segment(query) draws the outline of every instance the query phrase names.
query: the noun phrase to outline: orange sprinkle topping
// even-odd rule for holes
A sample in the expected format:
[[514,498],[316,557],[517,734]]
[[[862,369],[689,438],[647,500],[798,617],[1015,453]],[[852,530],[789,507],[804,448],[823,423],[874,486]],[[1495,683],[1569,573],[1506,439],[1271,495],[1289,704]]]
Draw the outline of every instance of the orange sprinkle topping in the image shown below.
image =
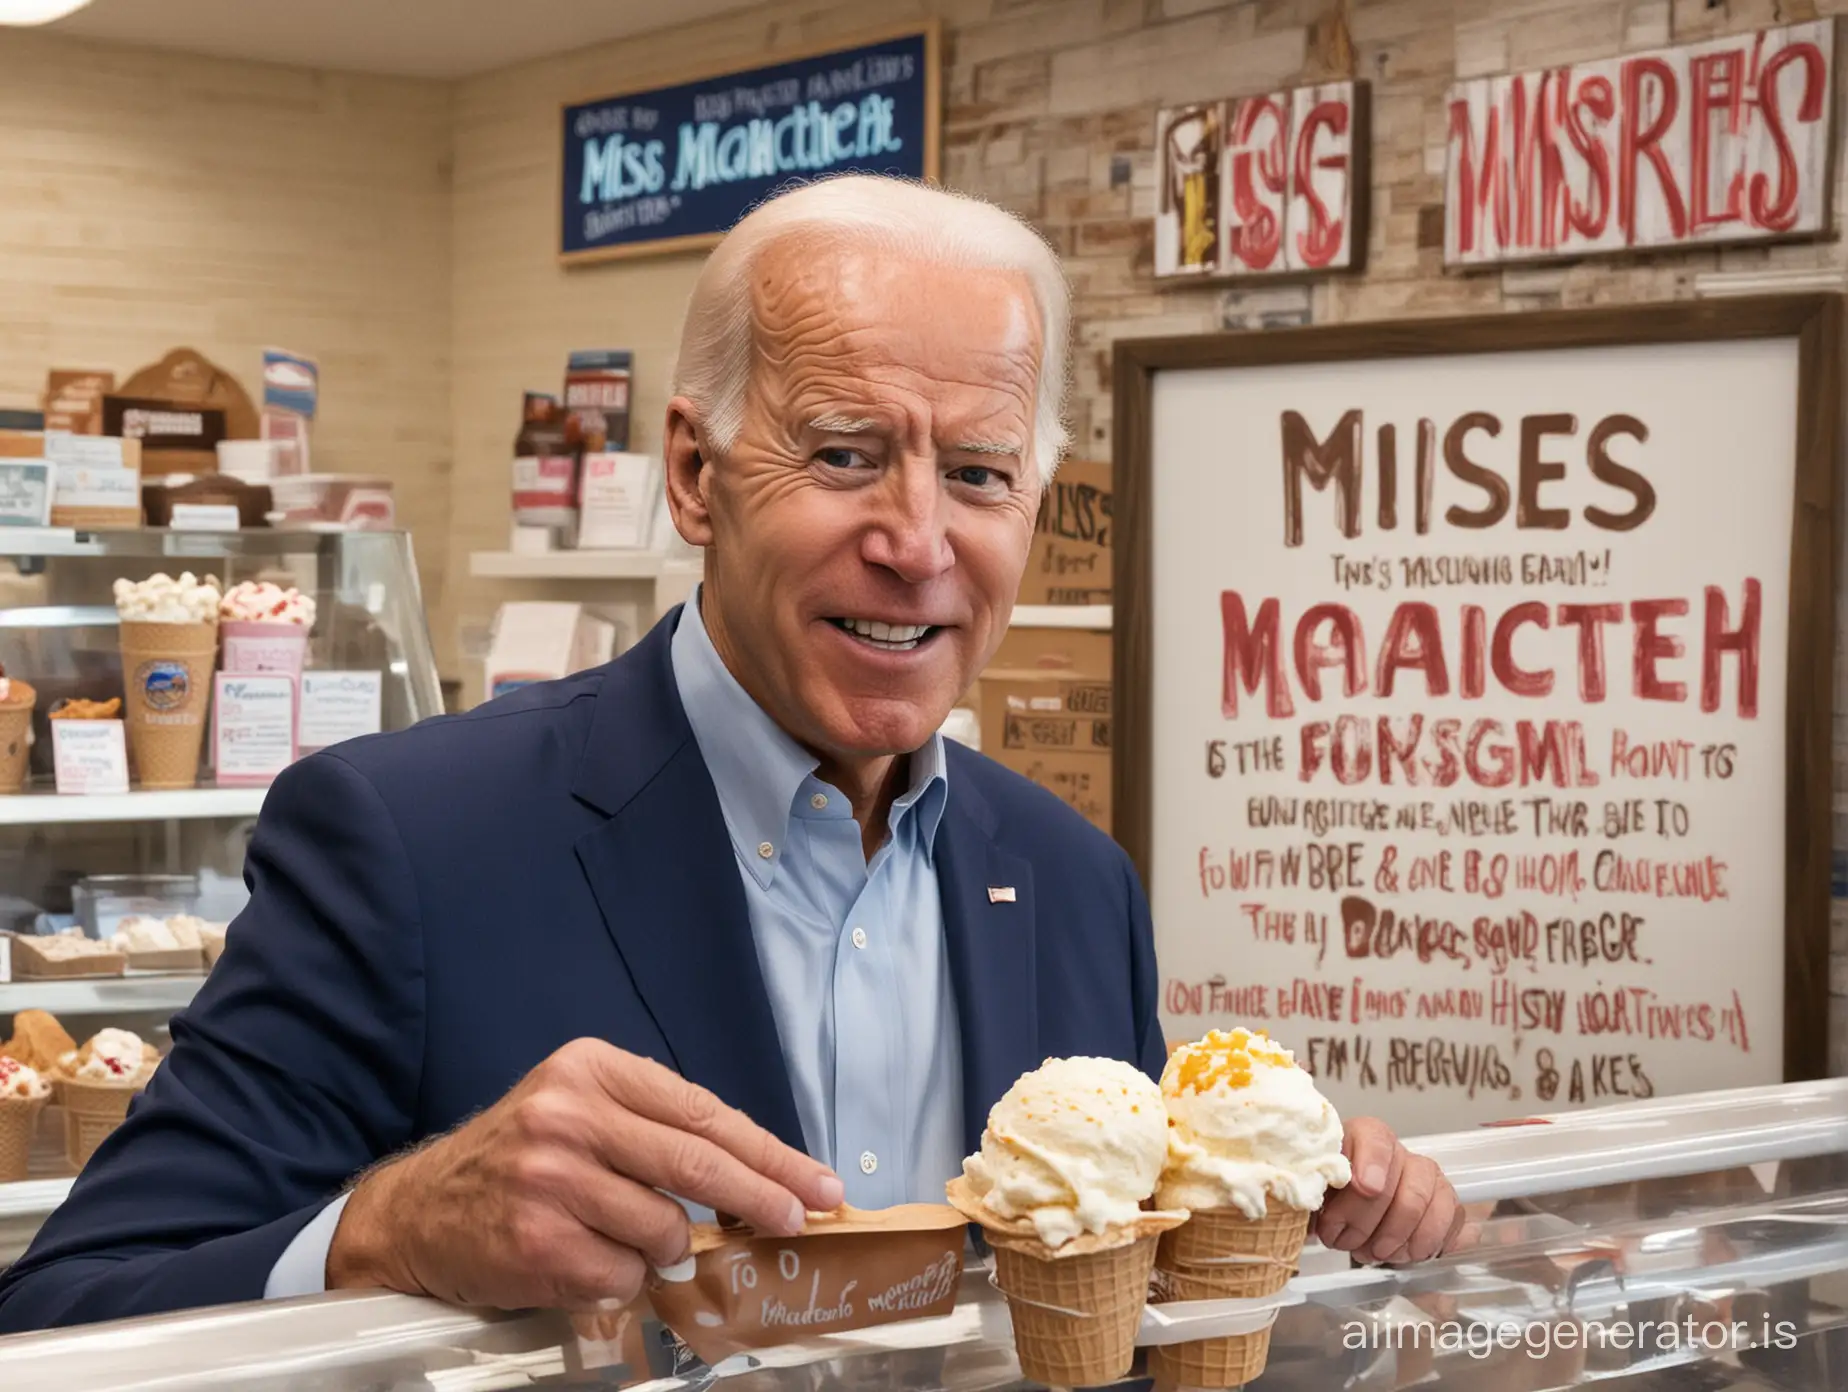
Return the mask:
[[1174,1085],[1178,1092],[1207,1092],[1222,1083],[1230,1089],[1243,1089],[1251,1084],[1254,1066],[1291,1067],[1294,1061],[1287,1051],[1272,1043],[1264,1031],[1251,1032],[1241,1027],[1228,1033],[1217,1030],[1211,1031],[1201,1040],[1182,1047],[1175,1055]]

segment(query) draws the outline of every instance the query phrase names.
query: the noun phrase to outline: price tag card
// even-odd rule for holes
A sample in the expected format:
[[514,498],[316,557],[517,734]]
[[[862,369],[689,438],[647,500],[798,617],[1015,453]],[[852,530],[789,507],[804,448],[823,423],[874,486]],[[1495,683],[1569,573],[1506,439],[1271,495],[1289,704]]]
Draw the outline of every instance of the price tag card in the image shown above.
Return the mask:
[[382,673],[375,671],[310,671],[302,674],[299,742],[302,750],[316,750],[359,737],[380,732],[382,725]]
[[195,531],[234,532],[240,530],[240,515],[237,507],[229,505],[176,504],[171,509],[170,528],[176,531]]
[[296,678],[285,674],[234,674],[221,672],[216,675],[213,717],[216,780],[219,785],[259,785],[268,783],[296,759]]
[[49,722],[53,737],[56,788],[60,794],[89,795],[127,793],[129,785],[124,722],[120,720],[57,719]]

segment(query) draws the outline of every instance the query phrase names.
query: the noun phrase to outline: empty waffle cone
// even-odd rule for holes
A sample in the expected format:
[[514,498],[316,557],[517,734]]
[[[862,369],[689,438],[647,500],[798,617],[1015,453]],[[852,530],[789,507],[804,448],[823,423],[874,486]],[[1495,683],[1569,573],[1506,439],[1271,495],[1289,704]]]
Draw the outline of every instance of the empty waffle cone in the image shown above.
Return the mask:
[[9,1096],[0,1099],[0,1183],[27,1179],[29,1157],[39,1115],[47,1101],[47,1097],[29,1098]]
[[[1162,1235],[1153,1284],[1159,1303],[1258,1298],[1279,1292],[1290,1280],[1305,1242],[1310,1214],[1305,1210],[1275,1206],[1263,1219],[1252,1219],[1236,1208],[1196,1211],[1185,1225]],[[1149,1374],[1163,1384],[1192,1388],[1217,1389],[1239,1387],[1261,1375],[1268,1353],[1270,1329],[1156,1348],[1150,1353]]]
[[1147,1212],[1138,1221],[1095,1234],[1084,1234],[1055,1249],[1043,1244],[1029,1219],[1005,1220],[986,1208],[963,1177],[947,1186],[949,1202],[982,1228],[994,1255],[996,1283],[1006,1297],[1022,1374],[1027,1380],[1051,1387],[1092,1387],[1117,1381],[1130,1371],[1159,1236],[1186,1220],[1184,1213]]

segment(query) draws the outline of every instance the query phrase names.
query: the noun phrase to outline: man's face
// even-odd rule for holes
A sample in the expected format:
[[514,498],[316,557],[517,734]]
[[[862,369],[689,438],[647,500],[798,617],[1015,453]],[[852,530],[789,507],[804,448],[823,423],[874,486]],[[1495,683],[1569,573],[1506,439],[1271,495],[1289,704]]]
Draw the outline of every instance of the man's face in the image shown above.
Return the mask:
[[793,736],[826,759],[909,753],[927,741],[988,660],[1003,634],[1029,550],[1040,490],[1031,452],[1042,337],[1026,278],[1007,272],[945,268],[877,252],[823,247],[796,236],[771,245],[752,270],[757,352],[740,436],[720,460],[703,439],[696,474],[675,442],[692,434],[670,405],[669,485],[692,482],[674,501],[677,524],[690,543],[708,547],[704,616],[719,650],[751,695]]

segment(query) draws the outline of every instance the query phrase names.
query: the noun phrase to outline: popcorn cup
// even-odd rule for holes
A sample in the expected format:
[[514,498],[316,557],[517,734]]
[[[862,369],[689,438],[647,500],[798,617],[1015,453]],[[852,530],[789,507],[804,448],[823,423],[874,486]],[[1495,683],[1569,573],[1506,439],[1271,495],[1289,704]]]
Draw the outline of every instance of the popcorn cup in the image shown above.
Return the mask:
[[[1196,1210],[1186,1224],[1162,1235],[1153,1279],[1158,1302],[1247,1299],[1276,1294],[1289,1282],[1306,1239],[1310,1212],[1274,1204],[1265,1218],[1252,1219],[1236,1208]],[[1148,1374],[1162,1385],[1207,1389],[1236,1388],[1259,1377],[1267,1360],[1271,1334],[1268,1325],[1260,1330],[1150,1349]]]
[[35,697],[23,703],[14,702],[0,708],[0,793],[19,792],[23,787],[27,776],[31,721],[36,701]]
[[303,625],[262,621],[239,621],[225,620],[221,624],[223,658],[222,667],[225,672],[238,674],[279,673],[300,677],[305,666],[309,635],[308,629]]
[[57,1084],[58,1097],[64,1111],[66,1159],[75,1167],[81,1168],[113,1130],[123,1122],[134,1098],[145,1088],[146,1083],[101,1083],[66,1079]]
[[48,1100],[44,1097],[31,1098],[8,1096],[0,1099],[0,1182],[12,1182],[27,1179],[29,1157],[39,1115]]
[[120,642],[127,707],[127,735],[142,787],[153,789],[191,788],[197,781],[217,648],[216,623],[163,623],[124,620],[120,626]]

